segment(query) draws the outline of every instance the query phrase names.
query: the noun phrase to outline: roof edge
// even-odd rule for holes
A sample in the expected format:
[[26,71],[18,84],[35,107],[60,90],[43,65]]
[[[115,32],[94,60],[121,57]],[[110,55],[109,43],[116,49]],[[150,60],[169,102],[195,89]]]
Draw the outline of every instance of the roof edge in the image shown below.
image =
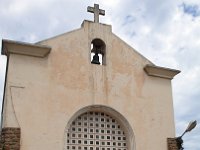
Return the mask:
[[51,47],[44,45],[34,44],[23,42],[16,41],[4,39],[2,41],[2,45],[1,54],[4,55],[9,56],[11,54],[15,54],[26,55],[30,56],[39,57],[43,58],[49,54],[51,50]]
[[112,25],[104,23],[99,22],[99,23],[94,22],[90,20],[83,20],[83,23],[82,21],[81,27],[85,27],[83,26],[87,23],[100,24],[100,25],[112,27]]
[[172,80],[175,76],[181,72],[180,70],[173,69],[157,66],[153,65],[149,65],[149,64],[145,66],[144,69],[147,74],[147,75],[157,77],[168,79]]
[[117,35],[114,33],[112,33],[112,34],[126,45],[131,49],[139,56],[144,59],[148,61],[150,64],[155,65],[155,64],[146,57],[143,55],[137,50],[128,43],[122,39]]

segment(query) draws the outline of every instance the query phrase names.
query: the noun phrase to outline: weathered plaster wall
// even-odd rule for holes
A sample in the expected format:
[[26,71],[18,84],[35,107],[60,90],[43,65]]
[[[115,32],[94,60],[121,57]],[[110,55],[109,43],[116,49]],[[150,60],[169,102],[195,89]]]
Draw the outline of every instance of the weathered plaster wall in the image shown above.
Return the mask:
[[[68,122],[73,115],[75,113],[83,107],[91,105],[105,105],[114,109],[120,113],[127,119],[133,130],[135,136],[136,150],[167,150],[167,137],[174,137],[174,128],[171,81],[166,79],[147,76],[143,69],[146,64],[152,63],[143,57],[112,33],[111,26],[93,23],[85,21],[81,29],[41,42],[40,44],[48,45],[52,47],[51,53],[45,58],[41,58],[10,54],[9,65],[7,80],[6,95],[4,110],[4,116],[3,127],[21,127],[21,150],[41,150],[45,149],[52,150],[56,149],[62,150],[64,143],[64,131]],[[95,65],[90,63],[90,43],[95,38],[100,38],[106,43],[106,66]]]

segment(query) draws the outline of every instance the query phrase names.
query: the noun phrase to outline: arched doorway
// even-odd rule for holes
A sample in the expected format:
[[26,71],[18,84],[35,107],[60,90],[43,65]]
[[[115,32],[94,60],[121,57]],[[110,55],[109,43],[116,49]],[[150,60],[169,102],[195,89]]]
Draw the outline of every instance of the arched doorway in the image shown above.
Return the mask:
[[97,105],[93,106],[89,106],[82,109],[73,115],[68,124],[65,131],[65,142],[64,149],[67,150],[134,150],[134,138],[132,130],[129,124],[125,118],[119,113],[113,109],[109,107]]

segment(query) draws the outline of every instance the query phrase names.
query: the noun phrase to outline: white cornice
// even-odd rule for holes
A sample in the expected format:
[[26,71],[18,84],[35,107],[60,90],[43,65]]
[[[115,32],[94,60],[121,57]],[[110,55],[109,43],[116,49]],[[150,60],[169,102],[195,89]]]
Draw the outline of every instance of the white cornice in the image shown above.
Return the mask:
[[169,68],[161,67],[153,65],[146,65],[144,68],[145,72],[150,76],[159,77],[169,79],[173,79],[173,77],[181,72],[180,70],[171,69]]
[[52,48],[47,46],[34,44],[20,42],[8,40],[2,40],[2,48],[1,52],[3,56],[4,55],[8,56],[10,54],[16,54],[32,56],[37,57],[42,57],[42,58],[46,56],[50,53],[51,49]]

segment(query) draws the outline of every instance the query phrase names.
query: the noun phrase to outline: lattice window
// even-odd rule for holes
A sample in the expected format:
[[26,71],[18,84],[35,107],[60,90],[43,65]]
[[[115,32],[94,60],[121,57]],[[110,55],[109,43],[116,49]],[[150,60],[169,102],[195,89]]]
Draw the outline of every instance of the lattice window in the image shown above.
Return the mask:
[[67,135],[67,145],[66,149],[69,150],[127,150],[127,142],[125,134],[120,125],[115,119],[108,115],[104,113],[98,112],[87,112],[77,117],[71,124],[68,130]]

